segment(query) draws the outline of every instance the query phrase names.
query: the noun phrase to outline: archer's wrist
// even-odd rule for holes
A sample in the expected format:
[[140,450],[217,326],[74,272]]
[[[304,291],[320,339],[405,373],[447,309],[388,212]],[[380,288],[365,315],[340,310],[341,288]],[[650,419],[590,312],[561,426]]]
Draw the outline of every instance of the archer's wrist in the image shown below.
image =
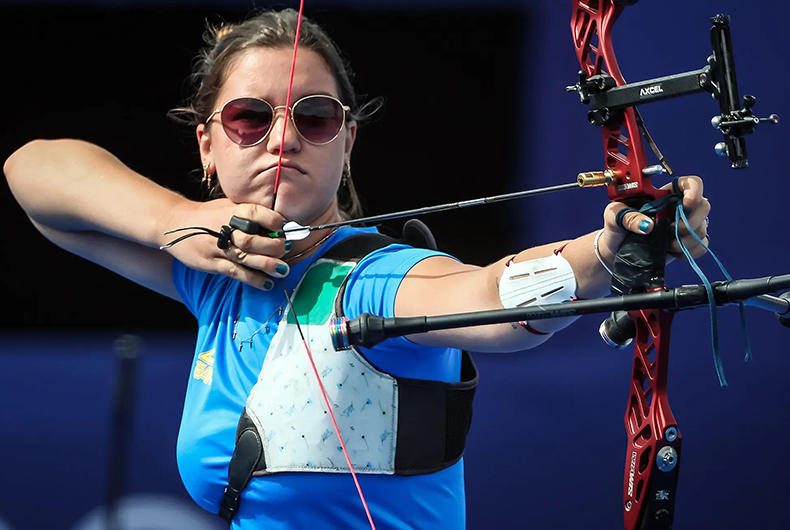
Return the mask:
[[179,195],[170,198],[170,203],[166,208],[164,213],[156,222],[150,235],[151,241],[145,242],[151,245],[158,248],[166,244],[173,239],[173,235],[166,232],[180,228],[194,225],[194,219],[196,213],[203,203],[198,202],[187,199]]
[[612,243],[612,239],[605,228],[603,228],[597,232],[593,241],[593,251],[600,266],[611,276],[614,265],[615,258],[619,245]]

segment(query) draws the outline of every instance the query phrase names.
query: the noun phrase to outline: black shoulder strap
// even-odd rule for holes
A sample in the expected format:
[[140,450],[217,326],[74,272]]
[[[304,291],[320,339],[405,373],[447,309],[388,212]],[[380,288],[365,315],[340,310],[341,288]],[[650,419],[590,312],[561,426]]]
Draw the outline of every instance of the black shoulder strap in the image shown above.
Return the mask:
[[339,242],[334,245],[322,255],[323,258],[347,261],[357,261],[374,251],[385,247],[392,244],[401,243],[402,241],[396,239],[379,233],[364,233],[351,236]]
[[379,233],[366,233],[354,235],[339,242],[330,248],[323,256],[329,259],[344,260],[350,261],[359,260],[374,251],[392,244],[406,244],[414,247],[432,250],[437,250],[436,240],[428,227],[421,221],[417,219],[411,219],[404,224],[402,238],[398,239]]
[[431,231],[426,224],[418,219],[410,219],[403,225],[403,240],[408,244],[414,247],[432,250],[439,250],[436,241]]

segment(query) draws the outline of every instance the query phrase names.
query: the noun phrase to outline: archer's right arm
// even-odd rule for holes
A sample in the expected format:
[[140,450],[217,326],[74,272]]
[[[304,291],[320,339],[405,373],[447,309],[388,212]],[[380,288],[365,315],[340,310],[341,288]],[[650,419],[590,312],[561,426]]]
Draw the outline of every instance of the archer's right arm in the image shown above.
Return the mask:
[[226,199],[200,203],[191,201],[155,183],[130,169],[103,148],[82,141],[65,139],[61,140],[35,140],[18,149],[5,163],[4,170],[10,189],[37,229],[52,242],[68,251],[94,262],[154,291],[178,300],[171,276],[173,256],[194,269],[224,274],[261,288],[268,279],[262,271],[274,270],[283,250],[280,240],[272,240],[273,248],[252,267],[236,263],[232,254],[218,249],[213,238],[202,236],[189,239],[164,252],[158,248],[169,240],[164,231],[186,226],[204,226],[217,230],[235,214],[278,228],[283,221],[278,214],[254,205],[237,205]]

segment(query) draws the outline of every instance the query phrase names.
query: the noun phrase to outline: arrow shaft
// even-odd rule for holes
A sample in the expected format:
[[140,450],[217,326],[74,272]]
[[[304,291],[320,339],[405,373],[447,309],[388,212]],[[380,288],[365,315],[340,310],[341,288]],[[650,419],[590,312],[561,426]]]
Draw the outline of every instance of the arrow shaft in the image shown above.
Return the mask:
[[506,201],[532,196],[579,188],[579,182],[552,186],[492,196],[419,208],[379,215],[313,226],[296,228],[289,230],[283,230],[276,232],[276,237],[284,237],[287,233],[302,230],[312,231],[364,224],[373,224],[405,217],[423,215],[432,213]]

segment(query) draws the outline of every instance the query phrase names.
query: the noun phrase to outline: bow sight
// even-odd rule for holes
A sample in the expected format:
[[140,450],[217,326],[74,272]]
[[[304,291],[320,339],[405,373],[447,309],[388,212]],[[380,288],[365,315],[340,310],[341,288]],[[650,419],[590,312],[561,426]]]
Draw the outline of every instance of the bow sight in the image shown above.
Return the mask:
[[[719,101],[720,114],[712,118],[711,123],[724,134],[724,141],[716,144],[715,151],[721,156],[728,156],[732,162],[732,167],[738,169],[749,167],[744,136],[751,134],[760,122],[778,123],[779,118],[775,113],[766,118],[758,118],[751,113],[757,99],[751,95],[745,95],[740,103],[730,33],[729,16],[720,14],[712,17],[711,39],[713,54],[707,59],[708,65],[698,70],[617,86],[615,78],[605,73],[589,76],[585,70],[579,71],[577,84],[566,87],[567,92],[577,92],[583,104],[589,105],[588,120],[593,125],[604,126],[618,119],[624,109],[671,98],[704,92],[708,92]],[[647,132],[640,116],[638,120],[642,133],[668,173],[673,173]],[[627,2],[623,5],[630,5],[637,2]]]

